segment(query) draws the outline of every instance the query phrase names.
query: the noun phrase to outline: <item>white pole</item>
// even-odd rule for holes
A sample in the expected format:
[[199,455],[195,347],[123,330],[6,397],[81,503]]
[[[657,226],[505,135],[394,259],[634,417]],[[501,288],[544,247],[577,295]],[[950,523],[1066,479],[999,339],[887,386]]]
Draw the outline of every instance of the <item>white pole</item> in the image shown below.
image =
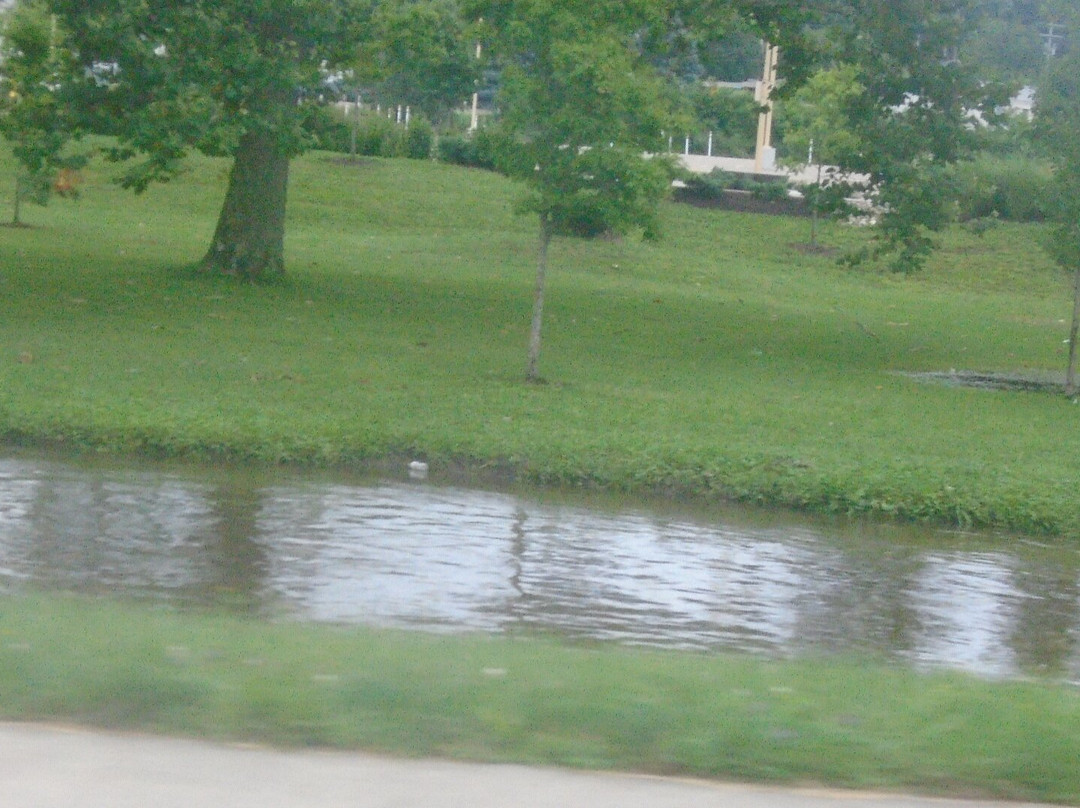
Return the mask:
[[[469,130],[474,132],[478,127],[478,91],[475,91],[472,96],[472,101],[471,116]],[[476,43],[475,59],[480,62],[482,50],[480,41]]]
[[707,154],[711,158],[713,154],[713,133],[711,130],[708,135],[708,139]]
[[684,154],[688,156],[690,153],[690,137],[686,136],[685,140],[684,149]]
[[411,116],[411,107],[405,106],[405,113],[404,122],[406,129],[409,125]]
[[355,100],[351,116],[350,139],[350,156],[355,158],[356,154],[359,120],[360,96],[358,91],[355,96]]

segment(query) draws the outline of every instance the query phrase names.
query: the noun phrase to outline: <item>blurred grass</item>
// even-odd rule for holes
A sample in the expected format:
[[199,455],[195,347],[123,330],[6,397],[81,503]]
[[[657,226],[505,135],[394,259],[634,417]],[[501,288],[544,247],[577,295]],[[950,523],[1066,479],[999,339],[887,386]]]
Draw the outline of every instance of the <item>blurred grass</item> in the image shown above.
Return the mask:
[[[263,288],[192,276],[188,270],[208,244],[223,191],[227,163],[202,158],[178,181],[136,198],[109,183],[107,165],[88,169],[81,202],[27,211],[34,229],[0,229],[0,435],[6,440],[118,452],[334,465],[398,454],[505,469],[528,481],[714,499],[724,497],[837,513],[867,513],[926,521],[1080,537],[1080,509],[1075,507],[1080,438],[1076,407],[1061,396],[937,387],[895,373],[925,370],[1057,371],[1065,365],[1069,283],[1040,253],[1038,227],[1002,225],[983,236],[951,231],[927,271],[913,278],[839,268],[831,258],[798,249],[808,236],[807,222],[666,205],[663,242],[557,240],[553,252],[540,386],[523,384],[535,245],[535,222],[512,215],[513,187],[496,175],[430,163],[376,160],[345,166],[327,154],[311,154],[294,164],[287,241],[288,281]],[[859,229],[832,224],[823,231],[824,242],[843,248],[866,237]]]
[[918,674],[854,660],[775,662],[720,656],[653,652],[608,646],[568,646],[534,638],[495,639],[318,626],[272,625],[212,614],[182,614],[97,600],[33,596],[0,599],[0,719],[64,719],[104,726],[292,746],[362,748],[397,754],[609,768],[774,782],[917,791],[926,793],[1069,802],[1080,800],[1080,695],[1074,687],[1022,682],[992,682],[954,674]]

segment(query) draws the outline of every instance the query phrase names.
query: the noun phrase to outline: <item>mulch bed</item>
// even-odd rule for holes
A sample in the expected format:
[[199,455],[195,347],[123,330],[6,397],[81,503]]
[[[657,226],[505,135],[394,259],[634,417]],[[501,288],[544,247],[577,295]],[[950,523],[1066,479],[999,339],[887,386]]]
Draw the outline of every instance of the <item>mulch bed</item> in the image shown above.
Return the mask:
[[762,199],[747,191],[729,190],[718,196],[703,197],[684,188],[676,188],[673,194],[674,201],[701,208],[710,208],[773,215],[809,217],[811,212],[804,199],[788,197],[776,200]]

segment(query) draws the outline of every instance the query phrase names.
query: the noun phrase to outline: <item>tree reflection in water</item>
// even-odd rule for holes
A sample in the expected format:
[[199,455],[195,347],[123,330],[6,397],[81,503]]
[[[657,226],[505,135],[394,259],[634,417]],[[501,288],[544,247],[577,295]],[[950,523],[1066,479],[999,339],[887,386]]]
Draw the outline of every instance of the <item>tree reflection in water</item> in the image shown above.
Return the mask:
[[293,478],[246,469],[164,470],[0,458],[0,587],[73,590],[212,605],[250,613],[439,630],[555,633],[573,637],[706,650],[732,650],[779,655],[861,653],[909,664],[956,667],[990,675],[1057,672],[1080,679],[1080,553],[1001,537],[969,536],[840,522],[797,522],[792,515],[755,513],[727,508],[705,515],[631,507],[616,508],[400,482],[364,486]]

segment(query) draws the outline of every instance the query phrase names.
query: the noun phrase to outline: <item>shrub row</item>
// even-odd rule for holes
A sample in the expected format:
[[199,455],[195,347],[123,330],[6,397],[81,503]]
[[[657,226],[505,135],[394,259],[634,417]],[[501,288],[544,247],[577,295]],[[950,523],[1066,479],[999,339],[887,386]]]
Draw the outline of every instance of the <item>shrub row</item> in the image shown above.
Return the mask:
[[348,118],[335,108],[327,107],[313,107],[306,122],[306,128],[316,148],[337,152],[379,157],[405,157],[413,159],[429,159],[432,154],[434,135],[431,124],[424,118],[413,115],[407,127],[376,113],[364,112],[355,118]]
[[707,174],[692,174],[685,178],[685,196],[693,198],[708,199],[721,199],[725,192],[733,190],[749,192],[759,199],[770,201],[775,201],[787,198],[788,184],[783,181],[758,180],[746,175],[715,169]]
[[1051,195],[1052,172],[1046,163],[1033,157],[1014,156],[1010,157],[983,157],[957,165],[953,172],[958,201],[957,220],[964,222],[982,219],[997,219],[1019,222],[1038,222],[1047,219]]
[[[506,139],[497,128],[484,128],[468,135],[443,135],[436,145],[432,125],[425,118],[413,117],[407,127],[381,115],[367,112],[353,120],[332,107],[311,107],[305,126],[316,147],[324,150],[368,156],[428,159],[434,154],[441,162],[496,171]],[[1039,222],[1048,219],[1051,192],[1052,174],[1046,162],[1030,156],[985,156],[956,165],[952,175],[958,198],[956,217],[957,221],[998,220],[1021,222]],[[688,176],[679,197],[694,200],[720,200],[727,190],[747,191],[762,201],[779,201],[787,196],[787,185],[782,182],[757,180],[743,175],[717,169],[709,174]]]
[[437,149],[438,159],[446,163],[495,171],[499,162],[499,153],[507,147],[506,138],[496,129],[481,128],[468,135],[446,135],[439,138]]

